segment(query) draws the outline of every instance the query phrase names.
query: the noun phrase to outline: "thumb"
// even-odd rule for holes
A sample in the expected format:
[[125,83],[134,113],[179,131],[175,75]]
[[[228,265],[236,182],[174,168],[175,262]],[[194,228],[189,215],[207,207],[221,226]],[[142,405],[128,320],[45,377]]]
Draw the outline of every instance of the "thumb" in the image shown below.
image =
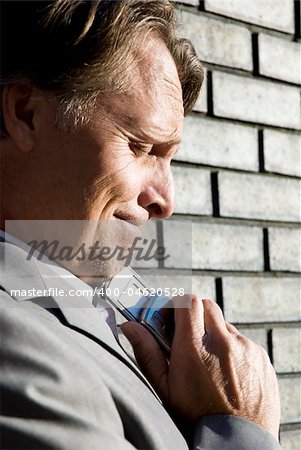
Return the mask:
[[168,392],[168,363],[158,343],[148,330],[140,324],[135,322],[125,322],[121,327],[122,332],[130,342],[133,348],[138,365],[143,373],[163,400],[167,402],[169,397]]

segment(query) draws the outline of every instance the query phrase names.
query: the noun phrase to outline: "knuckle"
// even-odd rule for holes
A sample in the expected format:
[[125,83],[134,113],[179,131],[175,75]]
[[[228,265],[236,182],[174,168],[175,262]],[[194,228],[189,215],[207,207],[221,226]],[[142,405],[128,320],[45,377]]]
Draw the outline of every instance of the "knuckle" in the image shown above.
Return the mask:
[[200,302],[200,298],[196,295],[195,294],[191,294],[190,296],[190,300],[192,304],[198,304]]
[[218,341],[218,345],[222,347],[224,351],[228,353],[232,353],[235,352],[236,347],[235,338],[234,339],[232,335],[223,334],[220,334],[219,337]]
[[203,306],[205,311],[209,313],[213,313],[217,311],[221,312],[221,310],[219,306],[218,306],[216,302],[210,299],[202,299]]
[[216,302],[215,302],[211,299],[202,299],[203,304],[206,305],[206,308],[216,307],[217,306]]

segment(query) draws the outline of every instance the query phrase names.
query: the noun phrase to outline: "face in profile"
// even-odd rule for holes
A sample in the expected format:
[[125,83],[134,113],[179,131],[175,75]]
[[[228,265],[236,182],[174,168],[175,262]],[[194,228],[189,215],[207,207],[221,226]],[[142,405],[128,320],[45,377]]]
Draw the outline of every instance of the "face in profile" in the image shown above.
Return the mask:
[[[23,212],[22,218],[33,220],[63,221],[60,234],[60,245],[70,245],[77,249],[84,243],[87,248],[97,241],[100,246],[127,248],[140,233],[141,226],[151,219],[162,219],[171,215],[174,208],[174,189],[170,163],[178,147],[183,125],[183,107],[181,86],[175,64],[165,44],[154,38],[145,49],[137,51],[137,63],[131,67],[131,89],[125,94],[110,94],[98,98],[97,105],[88,123],[67,131],[56,124],[57,106],[55,102],[44,97],[38,98],[39,108],[38,125],[33,148],[28,154],[24,169],[30,171],[32,180],[28,194],[31,202]],[[79,276],[83,274],[101,278],[108,278],[121,270],[124,263],[113,258],[105,261],[74,258],[60,263]],[[80,232],[69,222],[68,226],[64,221],[81,221]],[[44,236],[36,236],[37,241]]]

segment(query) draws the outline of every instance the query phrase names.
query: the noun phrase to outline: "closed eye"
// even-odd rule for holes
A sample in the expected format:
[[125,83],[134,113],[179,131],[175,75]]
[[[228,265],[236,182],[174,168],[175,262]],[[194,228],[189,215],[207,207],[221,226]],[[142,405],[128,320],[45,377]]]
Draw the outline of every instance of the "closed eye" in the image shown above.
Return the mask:
[[152,155],[165,158],[171,159],[175,156],[178,151],[180,142],[179,141],[172,143],[157,144],[153,144],[136,141],[131,141],[129,145],[132,150],[137,156],[142,155]]
[[131,141],[129,145],[132,151],[134,151],[137,155],[137,153],[148,154],[152,151],[153,146],[149,144],[142,143],[134,141]]

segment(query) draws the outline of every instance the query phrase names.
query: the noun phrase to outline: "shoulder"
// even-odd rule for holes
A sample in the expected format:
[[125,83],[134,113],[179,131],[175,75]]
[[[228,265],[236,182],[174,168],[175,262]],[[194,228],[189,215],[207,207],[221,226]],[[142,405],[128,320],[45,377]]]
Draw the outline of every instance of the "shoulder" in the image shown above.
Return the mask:
[[34,305],[18,303],[5,292],[0,291],[0,330],[2,371],[0,384],[1,392],[1,415],[0,419],[4,442],[18,449],[18,443],[27,443],[29,448],[97,448],[97,441],[109,444],[114,434],[123,439],[123,431],[122,422],[111,393],[93,366],[84,355],[80,347],[77,348],[72,338],[71,332],[49,313]]
[[89,399],[93,402],[93,395],[91,395],[91,387],[103,396],[111,397],[109,393],[106,394],[106,388],[100,377],[96,377],[95,368],[92,361],[88,358],[87,352],[78,344],[78,340],[74,337],[77,333],[65,326],[52,314],[43,308],[29,301],[17,302],[6,293],[0,290],[0,301],[1,307],[0,320],[1,355],[3,364],[4,374],[8,380],[15,380],[14,389],[19,389],[17,380],[21,381],[19,386],[29,386],[33,389],[42,386],[48,394],[58,398],[65,397],[65,402],[78,405],[82,398]]

